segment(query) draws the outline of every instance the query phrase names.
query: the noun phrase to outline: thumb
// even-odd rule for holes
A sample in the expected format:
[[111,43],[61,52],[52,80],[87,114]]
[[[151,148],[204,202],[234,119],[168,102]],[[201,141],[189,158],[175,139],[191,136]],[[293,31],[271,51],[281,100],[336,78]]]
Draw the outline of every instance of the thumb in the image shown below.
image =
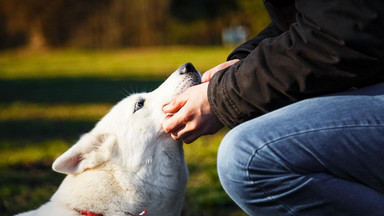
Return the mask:
[[212,77],[215,72],[215,70],[214,70],[215,68],[213,68],[209,70],[204,73],[201,78],[201,82],[203,83],[208,82],[210,81]]
[[183,94],[181,94],[172,99],[172,101],[168,104],[164,105],[163,108],[162,108],[165,113],[175,113],[179,111],[186,103],[187,102],[187,98],[183,97]]

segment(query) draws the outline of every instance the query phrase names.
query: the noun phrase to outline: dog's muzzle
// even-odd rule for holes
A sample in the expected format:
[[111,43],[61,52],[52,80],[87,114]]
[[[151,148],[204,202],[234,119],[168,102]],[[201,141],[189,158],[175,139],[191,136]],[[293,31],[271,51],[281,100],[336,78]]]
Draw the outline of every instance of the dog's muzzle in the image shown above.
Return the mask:
[[198,73],[198,72],[195,68],[192,63],[188,62],[189,63],[186,63],[179,68],[178,70],[181,75],[183,74],[190,73]]

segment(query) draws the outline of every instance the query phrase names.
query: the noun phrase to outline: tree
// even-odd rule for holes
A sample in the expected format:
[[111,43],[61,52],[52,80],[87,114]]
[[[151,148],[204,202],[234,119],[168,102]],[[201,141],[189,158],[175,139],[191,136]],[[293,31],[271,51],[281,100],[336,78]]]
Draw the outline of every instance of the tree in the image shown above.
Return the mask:
[[96,0],[0,0],[0,34],[1,40],[0,47],[10,47],[16,45],[37,49],[45,47],[61,47],[68,46],[82,48],[112,48],[138,46],[153,46],[173,44],[184,44],[207,45],[221,44],[221,33],[226,26],[241,25],[248,27],[253,35],[262,29],[269,21],[261,1],[247,0]]

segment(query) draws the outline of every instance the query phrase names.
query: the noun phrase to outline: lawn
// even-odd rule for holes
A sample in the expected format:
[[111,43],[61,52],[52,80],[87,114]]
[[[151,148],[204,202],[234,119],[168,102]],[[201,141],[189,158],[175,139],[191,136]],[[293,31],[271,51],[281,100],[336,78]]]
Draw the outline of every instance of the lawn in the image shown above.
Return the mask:
[[[157,48],[100,51],[65,50],[32,52],[16,50],[12,51],[0,52],[0,215],[5,216],[35,208],[44,203],[51,197],[65,176],[51,171],[51,165],[54,159],[75,143],[80,135],[89,131],[100,118],[118,101],[133,92],[148,91],[154,89],[172,72],[185,62],[191,62],[202,72],[224,61],[231,49],[216,47],[163,47]],[[189,145],[184,145],[187,163],[190,171],[190,176],[183,215],[245,215],[227,196],[221,187],[216,173],[216,154],[219,143],[226,131],[224,130],[213,136],[203,137]]]

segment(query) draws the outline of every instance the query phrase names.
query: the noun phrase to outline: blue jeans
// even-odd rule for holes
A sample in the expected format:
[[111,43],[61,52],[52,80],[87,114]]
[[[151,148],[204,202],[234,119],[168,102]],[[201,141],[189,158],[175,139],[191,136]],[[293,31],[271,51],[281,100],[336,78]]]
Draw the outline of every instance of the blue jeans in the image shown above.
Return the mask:
[[236,127],[225,136],[219,148],[217,164],[219,177],[223,187],[232,199],[249,215],[308,215],[312,216],[345,215],[355,215],[359,216],[374,215],[384,215],[384,83],[361,89],[309,99],[290,105],[244,123]]

